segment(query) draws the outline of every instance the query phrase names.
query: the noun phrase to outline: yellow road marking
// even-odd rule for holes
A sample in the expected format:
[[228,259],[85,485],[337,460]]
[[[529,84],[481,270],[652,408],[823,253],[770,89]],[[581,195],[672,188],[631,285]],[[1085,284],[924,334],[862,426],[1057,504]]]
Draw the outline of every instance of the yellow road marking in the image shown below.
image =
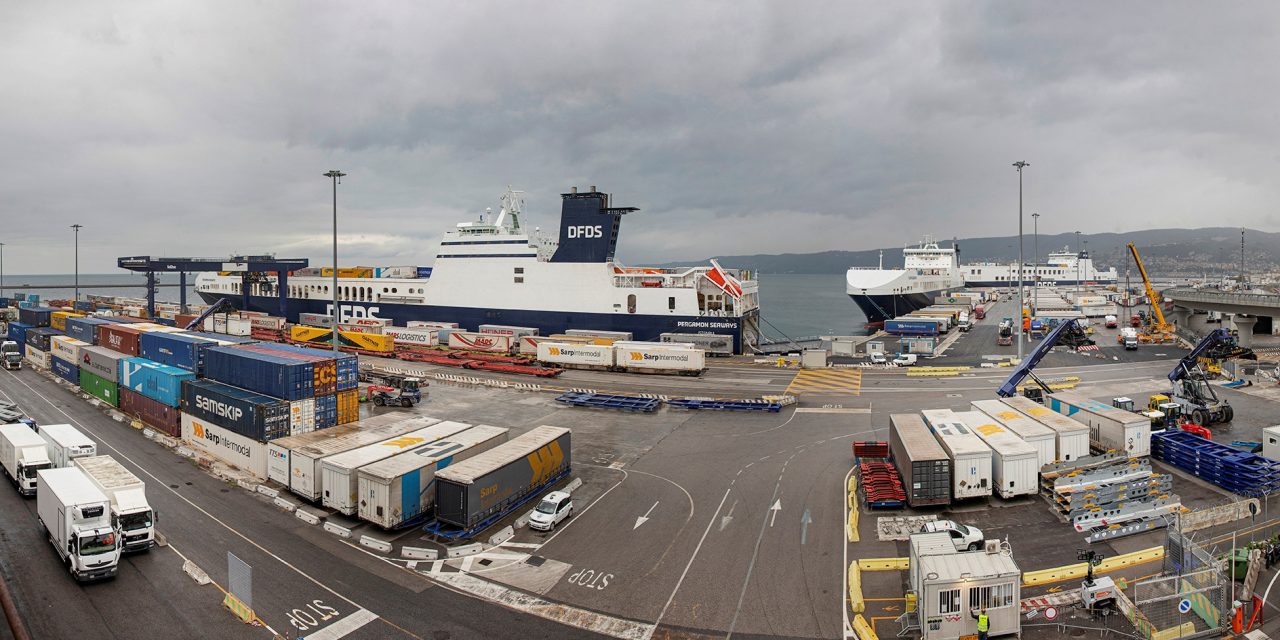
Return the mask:
[[860,370],[800,370],[795,376],[784,393],[789,395],[807,392],[812,393],[838,393],[858,395],[860,391],[862,374]]

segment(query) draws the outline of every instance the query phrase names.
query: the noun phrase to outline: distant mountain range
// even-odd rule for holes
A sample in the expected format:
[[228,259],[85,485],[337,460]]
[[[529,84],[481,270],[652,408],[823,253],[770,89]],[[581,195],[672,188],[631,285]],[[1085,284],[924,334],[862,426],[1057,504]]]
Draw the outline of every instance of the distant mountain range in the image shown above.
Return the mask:
[[[1090,252],[1096,265],[1101,268],[1115,266],[1122,277],[1129,268],[1134,278],[1138,277],[1137,270],[1131,266],[1127,243],[1134,242],[1148,271],[1160,274],[1234,274],[1239,273],[1241,229],[1236,226],[1193,229],[1156,229],[1123,233],[1080,234],[1080,248]],[[900,268],[902,264],[902,247],[889,247],[882,249],[804,253],[713,256],[723,267],[748,269],[764,273],[828,274],[842,273],[852,266],[873,267],[878,264],[882,250],[884,268]],[[961,254],[961,263],[980,262],[1016,262],[1018,253],[1017,240],[1016,236],[957,239]],[[1280,234],[1245,229],[1245,265],[1248,272],[1275,270],[1280,262]],[[1042,262],[1049,252],[1076,247],[1077,237],[1073,234],[1041,234],[1038,240],[1039,255]],[[1030,233],[1024,236],[1024,258],[1032,263],[1035,241]],[[705,260],[674,262],[663,266],[690,266],[707,264]],[[939,241],[939,245],[948,246],[952,240]]]

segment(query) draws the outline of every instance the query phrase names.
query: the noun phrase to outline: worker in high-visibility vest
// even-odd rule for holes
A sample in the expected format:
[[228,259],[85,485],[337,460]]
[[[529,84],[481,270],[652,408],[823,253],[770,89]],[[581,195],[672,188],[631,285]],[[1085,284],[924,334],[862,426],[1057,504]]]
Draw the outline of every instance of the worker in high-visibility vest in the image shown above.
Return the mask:
[[989,628],[989,619],[985,607],[982,607],[981,610],[971,610],[971,616],[977,620],[977,624],[978,640],[987,640]]

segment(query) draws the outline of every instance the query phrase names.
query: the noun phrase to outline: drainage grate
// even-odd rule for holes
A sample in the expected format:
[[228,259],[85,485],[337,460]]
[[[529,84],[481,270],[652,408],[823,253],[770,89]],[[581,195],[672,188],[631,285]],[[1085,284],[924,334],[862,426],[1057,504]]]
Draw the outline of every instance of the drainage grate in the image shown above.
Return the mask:
[[546,560],[544,557],[538,556],[531,556],[525,560],[525,563],[531,566],[538,567],[542,566]]
[[962,394],[954,393],[947,394],[948,399],[949,398],[959,398],[963,397]]
[[492,559],[489,559],[485,558],[487,559],[482,559],[477,562],[479,564],[483,566],[488,566],[493,563]]

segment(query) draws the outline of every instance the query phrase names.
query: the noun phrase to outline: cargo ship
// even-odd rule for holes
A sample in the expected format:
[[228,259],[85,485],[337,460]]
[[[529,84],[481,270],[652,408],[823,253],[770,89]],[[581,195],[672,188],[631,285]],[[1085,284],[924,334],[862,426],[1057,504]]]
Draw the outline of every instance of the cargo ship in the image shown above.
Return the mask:
[[946,291],[960,288],[964,284],[958,264],[959,250],[954,244],[950,247],[941,247],[928,236],[918,246],[904,248],[904,269],[884,269],[882,264],[875,268],[852,267],[846,273],[846,292],[863,311],[869,327],[882,326],[885,321],[920,309],[932,304],[935,296]]
[[[1051,252],[1044,264],[1024,265],[1022,277],[1025,286],[1033,286],[1037,279],[1041,284],[1056,286],[1083,284],[1100,285],[1113,285],[1118,283],[1117,269],[1112,267],[1105,271],[1097,269],[1087,251],[1076,252],[1066,248],[1060,251]],[[1018,279],[1018,263],[989,263],[966,264],[961,268],[966,287],[1014,287]]]
[[[338,269],[338,310],[341,319],[384,318],[401,327],[412,321],[450,321],[472,330],[485,323],[537,328],[542,335],[563,333],[573,328],[631,332],[636,340],[657,341],[662,333],[701,333],[731,335],[735,353],[751,353],[759,341],[758,283],[745,271],[721,268],[714,260],[707,266],[675,268],[627,267],[614,259],[622,217],[638,209],[611,207],[610,196],[591,187],[590,191],[562,193],[561,220],[557,238],[525,230],[521,192],[507,190],[496,215],[487,209],[478,221],[463,222],[444,234],[433,266]],[[276,314],[280,310],[274,274],[200,273],[194,289],[207,304],[224,298],[240,309]],[[292,272],[287,279],[288,321],[297,323],[299,313],[333,314],[332,271],[327,268],[310,268]]]

